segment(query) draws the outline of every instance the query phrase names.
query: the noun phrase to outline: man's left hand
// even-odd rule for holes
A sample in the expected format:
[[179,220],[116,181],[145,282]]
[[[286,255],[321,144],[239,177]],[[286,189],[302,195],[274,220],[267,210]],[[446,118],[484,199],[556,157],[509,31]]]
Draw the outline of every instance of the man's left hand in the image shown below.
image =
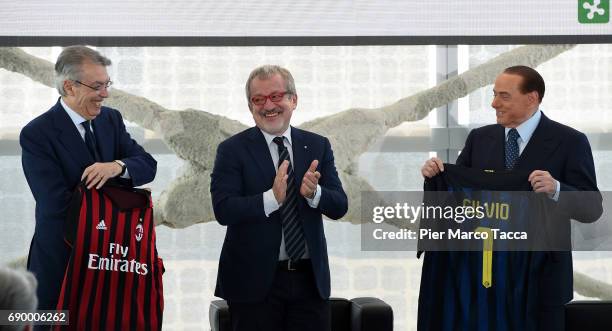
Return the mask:
[[310,199],[314,198],[319,179],[320,179],[321,175],[316,169],[318,165],[318,160],[313,160],[309,168],[304,175],[300,189],[300,193],[304,198]]
[[115,162],[108,162],[102,163],[98,162],[86,168],[82,175],[81,180],[86,178],[86,183],[87,189],[90,189],[96,185],[96,189],[100,189],[104,185],[108,179],[115,177],[122,172],[122,166]]
[[528,179],[534,191],[540,193],[546,193],[552,196],[556,193],[556,182],[555,178],[553,178],[549,172],[541,170],[535,170],[529,175]]

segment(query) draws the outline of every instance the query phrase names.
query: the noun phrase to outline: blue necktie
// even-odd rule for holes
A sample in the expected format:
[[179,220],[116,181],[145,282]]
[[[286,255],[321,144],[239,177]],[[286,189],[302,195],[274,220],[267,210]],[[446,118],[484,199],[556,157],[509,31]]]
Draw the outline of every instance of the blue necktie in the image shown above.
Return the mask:
[[512,170],[516,164],[519,157],[519,147],[517,139],[521,137],[518,132],[514,127],[508,133],[508,138],[505,145],[505,166],[506,170]]
[[91,125],[90,121],[85,121],[81,123],[83,126],[85,130],[85,142],[90,153],[94,160],[98,162],[102,160],[101,159],[97,150],[96,145],[95,138],[91,130]]
[[280,213],[285,242],[285,249],[291,261],[297,261],[305,254],[305,243],[302,229],[298,214],[298,192],[296,187],[294,174],[288,150],[284,145],[283,141],[283,137],[276,137],[272,140],[278,145],[279,161],[279,167],[285,159],[290,163],[287,170],[287,184],[286,197],[284,202],[280,209]]

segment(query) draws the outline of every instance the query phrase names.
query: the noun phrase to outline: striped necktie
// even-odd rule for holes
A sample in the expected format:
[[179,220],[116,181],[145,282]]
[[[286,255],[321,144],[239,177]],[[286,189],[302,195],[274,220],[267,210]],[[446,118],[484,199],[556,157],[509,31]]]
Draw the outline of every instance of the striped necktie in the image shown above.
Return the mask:
[[286,251],[291,261],[297,261],[305,254],[305,244],[302,227],[298,216],[298,192],[295,182],[295,178],[293,169],[289,155],[288,149],[284,146],[283,137],[276,137],[272,140],[278,145],[279,161],[279,167],[285,159],[290,163],[287,170],[287,182],[286,197],[284,202],[280,208],[280,213],[285,242]]

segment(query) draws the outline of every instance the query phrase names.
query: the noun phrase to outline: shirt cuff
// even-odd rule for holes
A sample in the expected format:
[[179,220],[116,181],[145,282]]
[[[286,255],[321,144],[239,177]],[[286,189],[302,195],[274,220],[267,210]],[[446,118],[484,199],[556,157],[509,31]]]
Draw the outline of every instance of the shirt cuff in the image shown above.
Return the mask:
[[126,169],[123,175],[121,176],[120,177],[120,178],[129,179],[131,178],[129,174],[129,171],[126,166]]
[[275,197],[272,189],[269,189],[269,190],[263,193],[263,199],[264,211],[267,218],[270,214],[279,209],[280,206],[277,201]]
[[556,189],[555,193],[551,196],[551,200],[552,199],[556,202],[558,202],[559,197],[560,193],[560,183],[557,179],[556,181]]
[[320,201],[321,194],[321,190],[319,185],[317,183],[317,185],[314,196],[312,199],[308,198],[305,198],[308,204],[311,208],[317,208]]

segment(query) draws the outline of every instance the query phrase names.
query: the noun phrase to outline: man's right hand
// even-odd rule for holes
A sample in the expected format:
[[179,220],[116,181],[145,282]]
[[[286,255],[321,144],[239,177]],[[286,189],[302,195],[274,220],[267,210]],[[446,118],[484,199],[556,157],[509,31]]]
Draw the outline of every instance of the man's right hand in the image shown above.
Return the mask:
[[288,160],[284,160],[278,169],[277,173],[275,177],[272,189],[275,197],[279,205],[283,203],[286,197],[287,181],[288,176],[287,172],[289,164]]
[[427,160],[421,169],[422,176],[426,178],[431,178],[440,173],[444,171],[444,168],[442,160],[436,157],[432,157],[431,159]]
[[86,179],[87,190],[95,186],[99,190],[109,179],[117,176],[122,172],[122,167],[118,163],[114,162],[97,162],[91,165],[85,169],[82,175],[81,180]]

